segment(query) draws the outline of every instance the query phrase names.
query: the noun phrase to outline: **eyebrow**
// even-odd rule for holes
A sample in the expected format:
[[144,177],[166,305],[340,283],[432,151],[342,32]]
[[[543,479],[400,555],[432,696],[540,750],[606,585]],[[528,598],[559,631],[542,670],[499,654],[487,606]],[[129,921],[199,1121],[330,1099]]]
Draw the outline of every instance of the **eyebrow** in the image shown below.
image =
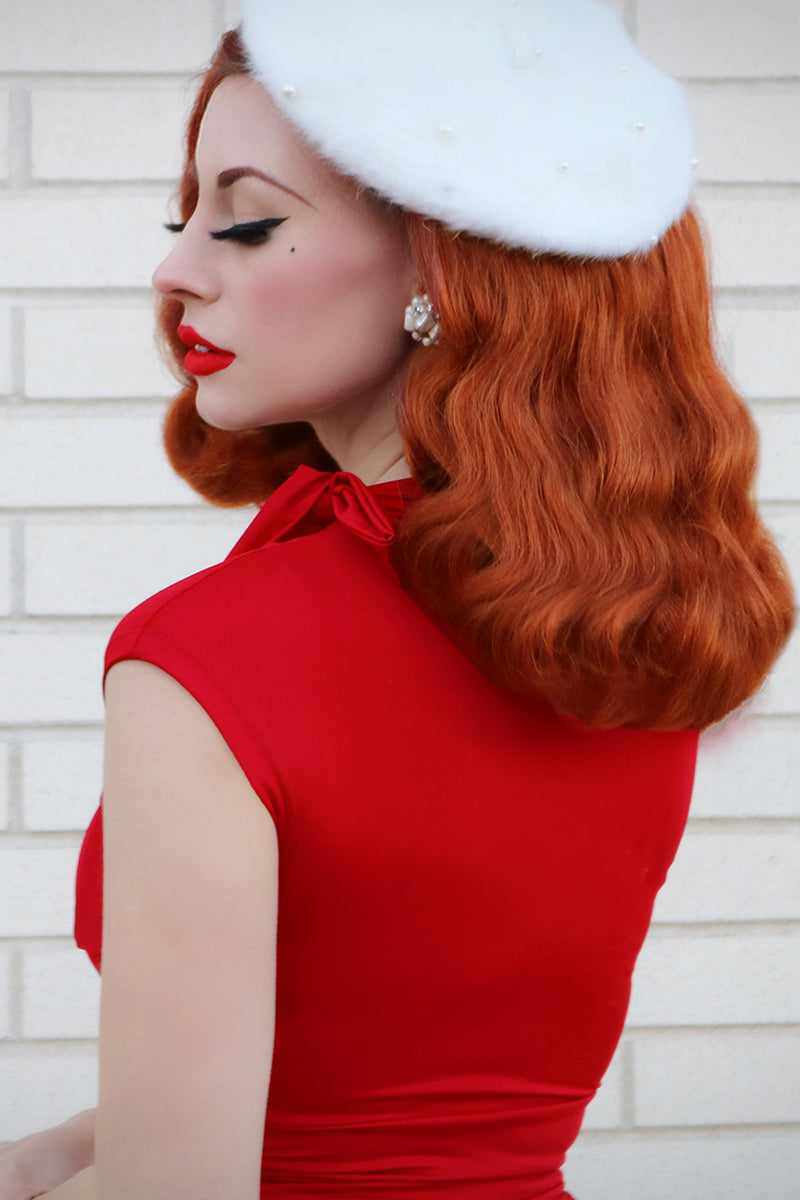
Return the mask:
[[250,166],[238,166],[222,171],[217,178],[217,188],[222,189],[229,188],[240,179],[247,177],[254,177],[277,187],[307,205],[313,208],[313,204],[300,194],[278,180],[257,168]]

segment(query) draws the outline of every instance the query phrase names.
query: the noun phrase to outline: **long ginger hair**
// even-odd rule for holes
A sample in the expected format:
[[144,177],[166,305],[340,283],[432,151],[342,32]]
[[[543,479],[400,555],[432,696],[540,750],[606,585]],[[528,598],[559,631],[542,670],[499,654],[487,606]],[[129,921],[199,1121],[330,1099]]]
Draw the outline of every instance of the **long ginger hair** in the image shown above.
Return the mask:
[[[410,243],[422,278],[443,316],[440,344],[417,352],[410,368],[400,419],[407,461],[424,490],[397,530],[396,561],[404,582],[451,627],[487,674],[516,691],[541,694],[558,711],[598,726],[661,729],[704,728],[737,707],[760,686],[792,627],[793,602],[785,564],[756,513],[753,496],[757,440],[752,418],[717,363],[712,344],[708,280],[701,231],[690,209],[646,255],[595,261],[515,250],[452,231],[412,213],[407,216]],[[301,462],[328,471],[337,466],[303,421],[241,433],[212,429],[195,412],[196,381],[181,366],[184,348],[176,336],[183,305],[167,298],[160,301],[159,324],[167,354],[183,386],[166,416],[165,445],[173,467],[214,504],[239,505],[263,501]],[[199,127],[211,94],[223,78],[249,70],[238,34],[225,36],[201,85],[187,128],[185,167],[178,191],[183,221],[198,201],[193,162]]]

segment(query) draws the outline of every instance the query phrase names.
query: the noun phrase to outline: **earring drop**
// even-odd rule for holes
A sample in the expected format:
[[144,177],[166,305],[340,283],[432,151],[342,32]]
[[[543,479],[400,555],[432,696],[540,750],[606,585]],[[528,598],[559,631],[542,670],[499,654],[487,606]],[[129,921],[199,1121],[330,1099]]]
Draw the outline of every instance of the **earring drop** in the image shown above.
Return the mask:
[[440,331],[440,315],[435,309],[428,295],[424,293],[413,297],[405,312],[404,329],[411,334],[412,338],[427,347],[437,342]]

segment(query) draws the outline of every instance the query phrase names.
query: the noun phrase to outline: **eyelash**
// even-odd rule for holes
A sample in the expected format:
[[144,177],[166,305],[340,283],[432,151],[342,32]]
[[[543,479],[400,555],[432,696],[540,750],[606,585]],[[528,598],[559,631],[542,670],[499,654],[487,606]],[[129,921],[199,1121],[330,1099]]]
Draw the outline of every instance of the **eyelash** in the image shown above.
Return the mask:
[[[209,234],[214,240],[229,241],[248,246],[258,246],[267,242],[272,230],[283,223],[288,218],[267,218],[254,221],[239,223],[219,231],[213,231]],[[166,223],[164,228],[173,233],[181,233],[185,227],[185,223]]]

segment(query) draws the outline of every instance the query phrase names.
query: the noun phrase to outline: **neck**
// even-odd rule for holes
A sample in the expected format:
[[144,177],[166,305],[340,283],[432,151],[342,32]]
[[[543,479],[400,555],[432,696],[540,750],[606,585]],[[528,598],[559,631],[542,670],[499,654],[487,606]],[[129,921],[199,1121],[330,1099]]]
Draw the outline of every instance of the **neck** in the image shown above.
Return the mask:
[[353,473],[368,485],[410,477],[410,471],[405,460],[402,439],[396,417],[400,388],[394,387],[376,401],[372,400],[359,407],[350,402],[315,416],[311,422],[318,439],[342,470]]

